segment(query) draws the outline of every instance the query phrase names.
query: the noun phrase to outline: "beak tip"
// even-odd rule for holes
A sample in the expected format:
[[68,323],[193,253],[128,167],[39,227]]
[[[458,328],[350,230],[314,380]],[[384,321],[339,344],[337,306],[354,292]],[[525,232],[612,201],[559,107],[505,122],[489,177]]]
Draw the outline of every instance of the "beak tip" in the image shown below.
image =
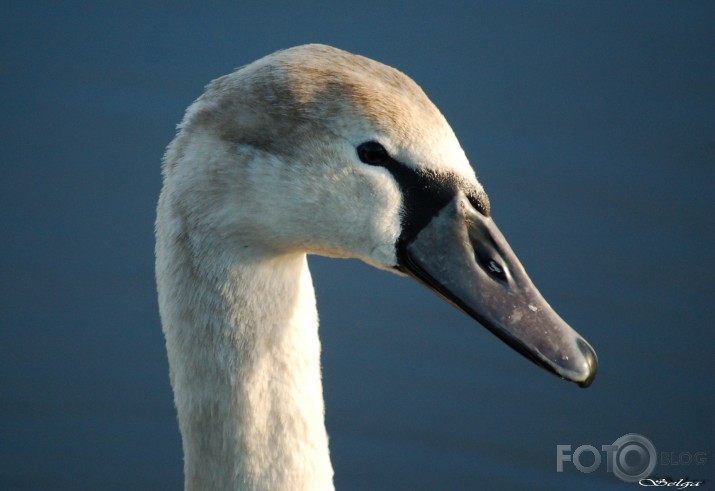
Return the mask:
[[586,388],[590,386],[594,380],[596,376],[598,366],[598,362],[596,354],[592,347],[587,342],[582,339],[578,339],[577,344],[584,357],[586,367],[586,377],[582,380],[577,382],[581,388]]

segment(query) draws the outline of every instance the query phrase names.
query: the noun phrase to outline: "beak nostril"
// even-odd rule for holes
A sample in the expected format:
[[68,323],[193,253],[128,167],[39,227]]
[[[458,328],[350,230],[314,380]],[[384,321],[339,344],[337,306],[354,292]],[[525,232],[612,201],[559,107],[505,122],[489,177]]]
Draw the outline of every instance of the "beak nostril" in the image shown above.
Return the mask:
[[477,218],[469,224],[468,229],[469,237],[473,250],[475,260],[481,267],[491,278],[501,282],[508,281],[507,268],[503,260],[503,255],[487,225],[488,221]]
[[493,278],[500,281],[506,281],[507,279],[506,268],[496,260],[484,254],[476,248],[475,253],[475,257],[479,265]]
[[505,275],[504,271],[494,260],[490,260],[487,265],[487,269],[492,272],[495,276],[505,277]]

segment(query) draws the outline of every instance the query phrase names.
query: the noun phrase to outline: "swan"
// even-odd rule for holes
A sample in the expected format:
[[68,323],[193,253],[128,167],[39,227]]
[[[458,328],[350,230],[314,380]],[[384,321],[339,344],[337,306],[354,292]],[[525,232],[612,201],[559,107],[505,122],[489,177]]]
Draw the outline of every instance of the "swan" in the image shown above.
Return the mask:
[[553,311],[534,286],[492,219],[489,201],[449,124],[416,83],[397,70],[367,58],[324,45],[305,45],[274,53],[213,81],[188,109],[162,161],[163,184],[156,219],[156,276],[159,306],[183,448],[185,490],[333,490],[333,476],[324,416],[316,303],[306,254],[359,259],[375,267],[413,278],[467,314],[538,365],[581,386],[588,386],[595,376],[597,363],[594,349]]

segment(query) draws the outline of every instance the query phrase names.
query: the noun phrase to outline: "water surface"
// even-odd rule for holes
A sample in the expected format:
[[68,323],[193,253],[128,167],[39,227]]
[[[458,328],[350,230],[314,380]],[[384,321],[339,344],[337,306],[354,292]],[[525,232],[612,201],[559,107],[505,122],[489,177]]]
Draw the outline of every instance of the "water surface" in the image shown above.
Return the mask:
[[209,80],[277,49],[316,40],[364,54],[400,68],[417,80],[447,116],[490,195],[495,219],[549,302],[597,348],[601,368],[593,387],[583,391],[533,366],[478,325],[412,281],[369,268],[359,262],[311,258],[320,309],[326,407],[336,485],[340,490],[631,489],[602,468],[586,475],[567,464],[563,473],[556,473],[556,444],[605,446],[629,431],[646,435],[660,451],[705,452],[709,460],[702,466],[657,466],[656,475],[713,481],[713,423],[713,244],[715,240],[715,9],[709,2],[467,3],[446,7],[418,0],[407,7],[373,2],[315,5],[178,4],[157,2],[138,7],[91,3],[13,2],[0,17],[1,176],[0,181],[0,490],[182,489],[182,459],[153,281],[153,218],[160,185],[159,160],[184,110]]

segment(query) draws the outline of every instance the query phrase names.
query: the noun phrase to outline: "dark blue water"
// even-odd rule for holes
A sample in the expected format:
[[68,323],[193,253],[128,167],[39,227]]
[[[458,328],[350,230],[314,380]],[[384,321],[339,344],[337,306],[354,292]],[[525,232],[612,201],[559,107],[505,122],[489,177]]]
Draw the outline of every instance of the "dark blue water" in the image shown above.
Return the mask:
[[712,352],[715,341],[715,5],[710,2],[580,2],[457,4],[420,1],[402,5],[365,1],[274,5],[145,3],[143,7],[124,7],[116,2],[12,2],[0,12],[0,473],[1,490],[149,490],[182,488],[182,457],[155,297],[152,229],[161,155],[185,109],[209,80],[279,48],[318,41],[363,54],[400,68],[417,80],[449,119],[490,195],[496,220],[547,299],[598,351],[601,369],[593,387],[583,391],[538,369],[460,313],[413,282],[349,261],[311,258],[320,309],[327,419],[338,490],[635,489],[601,468],[585,475],[568,462],[556,473],[556,446],[589,444],[599,448],[632,431],[649,437],[660,452],[706,456],[706,463],[672,466],[660,457],[654,475],[715,482],[715,369]]

